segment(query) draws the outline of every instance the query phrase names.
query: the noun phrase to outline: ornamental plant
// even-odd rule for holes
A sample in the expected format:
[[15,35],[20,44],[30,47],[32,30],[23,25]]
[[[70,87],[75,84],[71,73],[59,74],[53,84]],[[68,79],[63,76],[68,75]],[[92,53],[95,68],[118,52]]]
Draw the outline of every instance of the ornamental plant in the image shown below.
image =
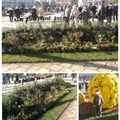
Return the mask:
[[[66,29],[50,28],[45,29],[37,28],[26,29],[26,28],[15,30],[17,31],[13,30],[6,32],[2,33],[2,45],[3,53],[23,53],[50,52],[74,52],[89,51],[108,50],[112,51],[118,49],[118,42],[117,44],[118,39],[117,34],[117,30],[116,28],[110,29],[106,28],[102,29],[101,27],[97,28],[93,28],[91,27],[90,29],[86,28],[79,28],[75,29],[67,28]],[[110,44],[112,44],[113,47],[112,48]]]
[[41,84],[41,83],[36,82],[32,85],[16,89],[14,92],[8,95],[4,95],[2,98],[2,116],[4,120],[37,120],[39,116],[40,118],[44,112],[45,113],[48,110],[52,108],[57,104],[59,100],[72,91],[71,87],[73,86],[69,83],[66,83],[63,79],[59,78],[56,78],[52,80],[48,82],[48,81],[45,82]]
[[85,96],[80,90],[79,93],[79,103],[81,104],[85,102],[86,101]]
[[116,74],[108,73],[104,73],[99,74],[96,74],[93,78],[89,85],[88,90],[89,97],[92,103],[93,101],[93,99],[95,95],[97,90],[100,90],[101,91],[101,95],[103,96],[104,101],[103,108],[111,108],[117,105],[118,105],[118,76]]

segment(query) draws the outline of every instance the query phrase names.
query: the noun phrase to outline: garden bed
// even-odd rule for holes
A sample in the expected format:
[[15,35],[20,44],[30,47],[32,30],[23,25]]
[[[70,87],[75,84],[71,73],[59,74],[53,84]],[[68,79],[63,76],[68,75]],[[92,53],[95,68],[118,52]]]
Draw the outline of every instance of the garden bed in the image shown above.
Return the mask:
[[38,120],[49,120],[47,119],[52,120],[58,120],[56,119],[60,117],[60,116],[64,111],[73,99],[77,94],[76,95],[77,90],[76,92],[76,86],[71,88],[73,90],[64,97],[57,103],[56,104],[53,108],[49,110],[41,116]]
[[[47,111],[49,112],[53,107],[55,110],[55,106],[58,107],[59,111],[55,112],[57,113],[53,116],[56,117],[64,106],[60,105],[60,104],[62,101],[62,99],[65,100],[69,98],[72,98],[76,93],[73,93],[73,91],[75,92],[75,88],[74,90],[70,83],[66,83],[60,78],[56,78],[51,81],[52,82],[47,82],[43,84],[40,84],[36,83],[32,86],[31,86],[16,90],[15,92],[10,95],[4,96],[3,97],[2,105],[3,109],[3,119],[6,120],[8,119],[13,120],[35,120],[45,115]],[[69,94],[73,94],[71,95],[69,96]],[[58,106],[59,104],[60,106],[60,107]],[[68,97],[66,97],[67,95]]]
[[117,51],[118,49],[118,28],[116,25],[114,28],[104,27],[98,27],[92,28],[94,27],[86,28],[79,28],[75,29],[69,28],[65,29],[55,28],[41,29],[43,28],[36,28],[32,29],[22,28],[18,30],[12,30],[8,32],[3,33],[2,38],[2,45],[3,53],[20,53],[32,53],[36,54],[37,53],[41,53],[66,52],[81,52],[85,51],[89,52],[98,51]]

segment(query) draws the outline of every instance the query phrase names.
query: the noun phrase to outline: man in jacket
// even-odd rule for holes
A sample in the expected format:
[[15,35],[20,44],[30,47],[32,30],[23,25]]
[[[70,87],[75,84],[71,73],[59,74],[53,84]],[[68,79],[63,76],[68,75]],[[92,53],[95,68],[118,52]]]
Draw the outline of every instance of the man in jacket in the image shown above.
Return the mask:
[[20,21],[21,14],[22,14],[21,10],[17,7],[16,6],[15,13],[17,20],[15,21]]
[[118,20],[118,5],[116,4],[114,4],[113,9],[113,20],[116,21]]
[[8,11],[10,22],[13,22],[13,15],[14,13],[12,8],[8,8]]
[[108,13],[108,23],[111,23],[112,19],[113,12],[113,8],[112,3],[109,4]]
[[97,8],[96,4],[94,4],[91,9],[92,13],[92,20],[94,23],[94,19],[96,16]]
[[101,6],[101,10],[100,8],[98,15],[98,19],[101,23],[102,25],[104,21],[104,20],[106,17],[106,8],[103,6]]
[[100,91],[99,89],[96,93],[96,95],[94,97],[93,103],[96,108],[96,114],[100,116],[102,115],[102,106],[104,101],[102,95],[101,96]]
[[35,7],[34,5],[31,11],[33,21],[35,21],[36,20],[38,16],[37,13],[37,9]]

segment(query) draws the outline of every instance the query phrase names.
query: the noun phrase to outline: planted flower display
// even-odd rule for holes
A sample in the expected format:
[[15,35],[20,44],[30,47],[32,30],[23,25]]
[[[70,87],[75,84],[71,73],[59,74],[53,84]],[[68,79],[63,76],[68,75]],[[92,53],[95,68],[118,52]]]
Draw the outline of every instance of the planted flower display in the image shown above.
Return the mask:
[[3,41],[2,42],[3,52],[6,53],[24,53],[43,52],[70,52],[89,51],[97,51],[101,50],[102,51],[106,50],[113,51],[118,49],[118,44],[117,27],[111,29],[105,28],[94,28],[86,29],[88,28],[81,29],[83,28],[71,29],[73,28],[65,29],[55,28],[54,30],[53,28],[45,29],[38,28],[31,30],[33,29],[28,29],[28,30],[23,28],[19,30],[15,31],[14,30],[9,32],[3,33],[2,39]]
[[104,73],[100,74],[96,74],[93,78],[89,85],[88,91],[89,97],[92,103],[93,101],[93,99],[95,95],[97,90],[100,90],[101,91],[101,95],[103,96],[104,101],[103,108],[111,108],[116,106],[117,104],[118,106],[118,79],[117,75],[109,73],[103,74]]
[[70,83],[66,83],[63,79],[59,78],[55,78],[51,82],[47,82],[40,84],[42,83],[35,83],[35,84],[31,86],[25,87],[22,88],[17,90],[13,93],[12,94],[3,96],[2,106],[3,114],[3,119],[16,120],[35,120],[41,117],[43,113],[44,113],[48,110],[55,106],[61,98],[68,94],[72,91],[72,86]]

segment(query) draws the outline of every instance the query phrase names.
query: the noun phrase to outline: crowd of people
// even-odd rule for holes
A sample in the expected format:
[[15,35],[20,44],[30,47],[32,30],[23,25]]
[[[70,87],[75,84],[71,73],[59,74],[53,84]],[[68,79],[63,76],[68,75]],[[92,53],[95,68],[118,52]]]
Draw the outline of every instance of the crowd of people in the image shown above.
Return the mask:
[[[23,13],[23,11],[19,8],[17,7],[14,9],[10,7],[9,7],[7,12],[10,20],[10,22],[17,21],[21,21],[21,17]],[[15,20],[14,18],[15,15]]]
[[[95,19],[97,19],[102,22],[105,20],[107,20],[108,23],[110,23],[113,21],[111,20],[116,21],[118,20],[118,5],[116,4],[111,3],[105,4],[104,0],[101,4],[96,3],[92,3],[90,4],[85,6],[85,5],[70,4],[66,4],[66,5],[60,7],[56,7],[54,8],[56,13],[63,12],[63,18],[67,24],[69,23],[71,19],[73,20],[75,25],[78,26],[79,19],[80,20],[82,20],[87,21],[91,19],[92,19],[93,23]],[[9,16],[10,20],[10,22],[17,21],[23,21],[22,15],[24,14],[24,11],[21,9],[17,7],[14,9],[9,7],[7,12]],[[31,15],[32,20],[39,20],[38,18],[42,16],[38,16],[38,12],[39,12],[35,6],[34,6],[28,11],[32,14]],[[50,7],[49,7],[45,9],[48,11],[50,11]],[[13,19],[14,17],[15,15],[15,19]]]
[[76,26],[78,26],[77,23],[78,25],[78,21],[82,19],[82,20],[87,21],[92,18],[93,23],[95,19],[97,19],[102,22],[105,20],[107,20],[108,23],[110,23],[113,21],[111,20],[116,21],[118,20],[118,5],[116,4],[108,3],[106,6],[104,1],[103,0],[102,4],[95,3],[88,6],[86,6],[80,5],[82,6],[75,5],[71,6],[70,4],[66,5],[64,9],[64,14],[66,23],[69,23],[69,20],[72,19],[73,19]]
[[88,91],[88,86],[89,82],[85,81],[79,84],[79,88],[81,91],[86,92]]

